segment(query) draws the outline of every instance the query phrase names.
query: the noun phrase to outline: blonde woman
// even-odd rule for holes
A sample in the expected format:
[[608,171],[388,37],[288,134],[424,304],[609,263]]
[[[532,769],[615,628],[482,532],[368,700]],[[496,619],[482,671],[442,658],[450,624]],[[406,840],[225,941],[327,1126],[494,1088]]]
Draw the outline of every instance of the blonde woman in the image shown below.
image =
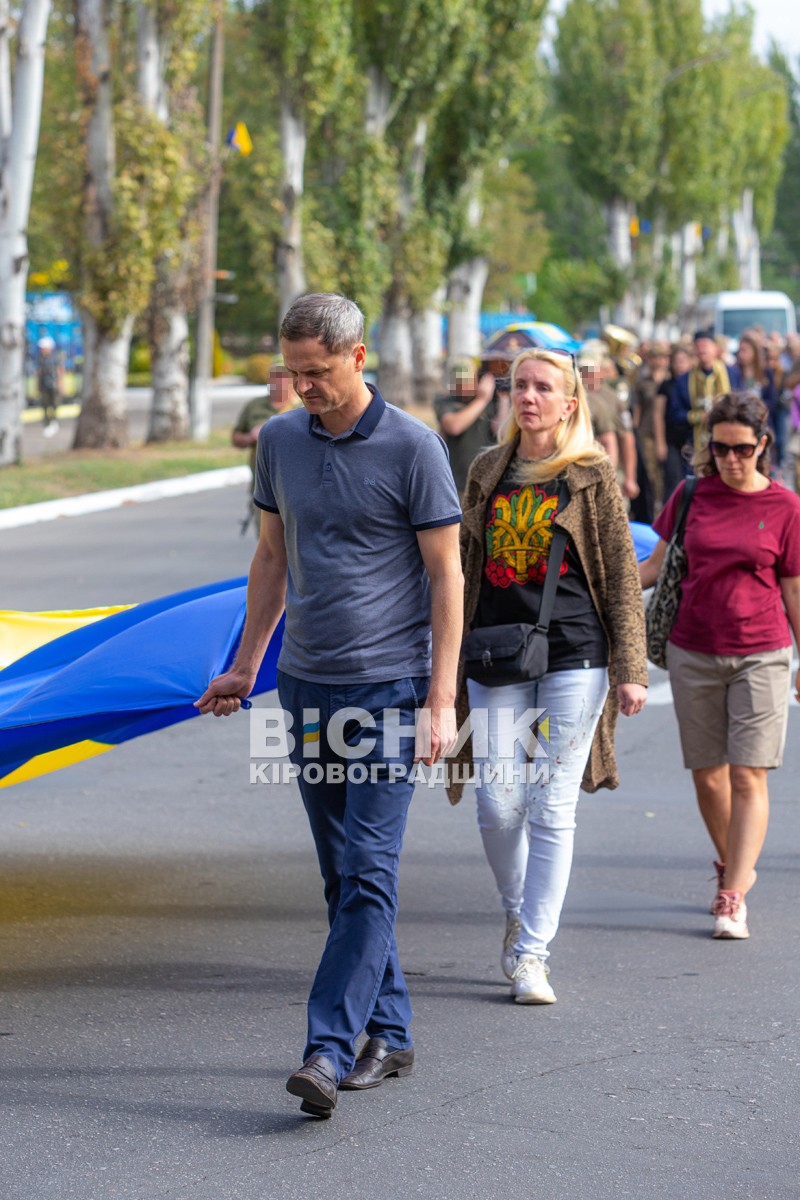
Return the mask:
[[[461,538],[465,583],[465,630],[516,624],[537,625],[553,530],[562,528],[568,536],[548,635],[549,665],[543,677],[494,686],[463,679],[459,699],[460,722],[471,709],[475,734],[460,758],[471,757],[478,771],[478,822],[488,860],[494,873],[506,917],[501,966],[512,983],[512,1000],[522,1004],[554,1003],[556,997],[548,978],[549,945],[557,930],[570,875],[578,791],[617,786],[613,733],[617,714],[634,715],[644,706],[647,680],[643,615],[635,552],[615,475],[602,448],[594,441],[585,393],[571,355],[536,349],[520,353],[511,370],[512,409],[502,443],[474,460],[467,482]],[[508,734],[521,723],[527,732],[513,739]],[[461,795],[457,783],[449,791],[454,803]]]

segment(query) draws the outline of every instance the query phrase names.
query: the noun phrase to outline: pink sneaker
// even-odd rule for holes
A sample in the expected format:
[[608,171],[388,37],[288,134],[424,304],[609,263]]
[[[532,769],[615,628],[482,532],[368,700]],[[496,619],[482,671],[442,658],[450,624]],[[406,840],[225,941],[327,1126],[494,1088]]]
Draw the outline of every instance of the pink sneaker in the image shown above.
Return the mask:
[[[716,893],[711,905],[710,910],[711,915],[716,915],[715,908],[720,891],[725,889],[725,863],[714,860],[713,865],[716,873],[717,883]],[[755,885],[757,878],[757,871],[753,870],[749,887],[751,888]]]
[[715,907],[719,893],[724,887],[725,864],[721,862],[714,860],[713,865],[715,869],[716,877],[716,889],[714,898],[710,907],[710,911],[711,915],[715,915]]
[[712,936],[719,939],[745,939],[749,937],[749,931],[747,925],[747,910],[742,893],[723,890],[719,891],[714,907],[715,924]]

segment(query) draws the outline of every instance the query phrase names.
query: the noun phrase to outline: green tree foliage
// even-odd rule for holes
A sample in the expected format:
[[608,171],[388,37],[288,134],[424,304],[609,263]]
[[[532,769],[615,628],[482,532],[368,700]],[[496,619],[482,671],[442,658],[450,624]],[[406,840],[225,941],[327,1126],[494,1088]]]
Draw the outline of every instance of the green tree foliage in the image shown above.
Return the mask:
[[[443,278],[448,256],[448,239],[441,207],[430,204],[426,186],[436,155],[434,125],[470,70],[482,27],[480,6],[467,0],[415,0],[400,6],[393,0],[354,0],[353,12],[360,32],[357,47],[362,78],[366,79],[364,130],[369,152],[394,172],[393,196],[385,196],[387,206],[394,205],[394,218],[386,224],[391,276],[391,293],[404,295],[413,308],[422,308]],[[457,140],[458,130],[452,130],[453,140]]]
[[710,152],[719,135],[714,105],[713,78],[720,66],[722,51],[709,43],[704,22],[701,0],[674,0],[668,5],[651,0],[651,16],[655,41],[658,48],[660,95],[656,165],[651,188],[642,208],[654,218],[664,218],[667,229],[676,229],[689,220],[715,221],[719,211],[713,167],[715,155]]
[[775,197],[776,206],[774,227],[771,236],[764,244],[764,285],[787,291],[800,300],[800,80],[778,47],[772,46],[768,61],[774,72],[784,79],[789,97],[789,137],[784,151],[783,172]]
[[264,56],[263,60],[276,75],[280,91],[306,122],[309,134],[313,134],[326,116],[338,102],[348,74],[351,49],[351,14],[349,0],[327,0],[323,5],[316,0],[263,0],[253,6],[251,28]]
[[650,193],[657,164],[664,70],[655,36],[650,0],[570,0],[559,22],[556,48],[558,60],[557,93],[571,150],[571,160],[576,180],[593,196],[608,203],[620,198],[640,204]]
[[[478,254],[492,253],[486,237],[491,235],[491,222],[482,223],[478,230],[468,220],[468,205],[478,180],[505,158],[521,133],[531,130],[543,108],[543,68],[536,55],[545,7],[543,0],[532,0],[522,5],[514,0],[485,0],[475,5],[472,39],[461,76],[447,101],[439,111],[431,139],[431,149],[424,184],[426,209],[440,213],[450,235],[449,264],[450,268]],[[480,189],[490,205],[500,177],[495,176]],[[520,181],[513,174],[506,179]]]
[[483,296],[486,309],[501,311],[527,305],[530,299],[529,279],[540,270],[547,255],[549,241],[544,216],[538,208],[536,189],[519,164],[507,163],[498,166],[487,175],[484,188],[486,197],[482,227],[489,250],[490,266],[488,282]]
[[720,67],[710,75],[715,136],[708,149],[714,184],[712,193],[720,208],[735,205],[744,189],[752,189],[755,195],[757,224],[762,235],[769,232],[774,215],[774,199],[782,171],[782,155],[789,133],[787,80],[781,74],[758,60],[752,49],[754,16],[751,9],[731,10],[712,24],[708,43],[717,53]]

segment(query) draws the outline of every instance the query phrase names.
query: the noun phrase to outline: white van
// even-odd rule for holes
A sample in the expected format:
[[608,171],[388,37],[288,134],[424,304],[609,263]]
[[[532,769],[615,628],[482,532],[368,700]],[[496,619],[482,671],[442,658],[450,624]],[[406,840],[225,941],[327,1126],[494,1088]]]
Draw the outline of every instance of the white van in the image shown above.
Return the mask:
[[785,293],[769,291],[741,290],[737,291],[726,291],[700,296],[696,306],[696,328],[712,328],[716,335],[724,335],[737,344],[742,333],[747,329],[757,325],[767,333],[777,332],[784,336],[797,332],[795,305]]

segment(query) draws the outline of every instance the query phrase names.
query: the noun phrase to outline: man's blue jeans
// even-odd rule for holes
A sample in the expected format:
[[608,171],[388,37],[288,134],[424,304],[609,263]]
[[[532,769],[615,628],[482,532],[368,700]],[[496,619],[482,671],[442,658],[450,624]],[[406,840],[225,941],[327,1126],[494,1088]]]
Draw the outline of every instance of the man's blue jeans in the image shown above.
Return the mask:
[[[397,710],[399,726],[411,726],[427,694],[429,678],[411,678],[367,684],[317,684],[277,672],[280,703],[293,719],[294,748],[290,758],[302,770],[298,782],[316,846],[328,909],[330,931],[308,1000],[308,1041],[303,1058],[318,1052],[332,1061],[340,1080],[353,1067],[355,1041],[363,1030],[371,1037],[384,1037],[392,1048],[405,1049],[412,1044],[408,1029],[412,1014],[406,984],[399,964],[395,935],[398,863],[413,786],[408,777],[413,769],[414,737],[400,737],[398,747],[384,746],[384,710]],[[328,727],[333,715],[347,708],[366,710],[375,722],[352,720],[343,725],[343,739],[348,747],[374,740],[374,746],[365,754],[351,759],[328,743]],[[328,769],[340,766],[345,777],[341,783],[328,781]],[[319,764],[309,774],[323,777],[319,783],[310,782],[301,775],[312,764]],[[319,711],[319,737],[317,742],[314,713],[304,715],[303,709]],[[347,778],[348,767],[357,779],[366,773],[363,783]]]

